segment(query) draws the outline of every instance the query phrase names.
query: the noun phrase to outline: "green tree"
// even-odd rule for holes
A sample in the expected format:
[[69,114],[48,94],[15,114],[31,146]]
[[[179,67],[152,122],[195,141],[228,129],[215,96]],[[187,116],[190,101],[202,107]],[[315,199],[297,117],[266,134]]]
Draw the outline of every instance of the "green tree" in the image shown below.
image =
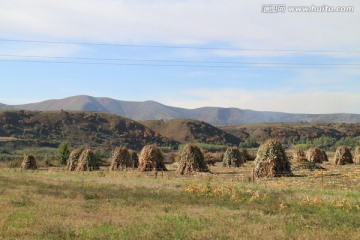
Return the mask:
[[243,142],[242,141],[239,145],[239,147],[246,148],[256,148],[260,146],[259,141],[258,143],[255,139],[249,138],[247,139]]
[[58,161],[63,165],[66,165],[68,157],[69,157],[70,153],[70,145],[66,140],[59,145],[57,156],[56,156]]
[[336,142],[335,146],[340,146],[344,145],[350,148],[353,148],[359,144],[359,140],[356,138],[349,137],[345,137],[340,139]]
[[324,136],[324,135],[320,137],[313,140],[313,146],[316,146],[321,148],[325,147],[328,148],[334,146],[336,142],[336,139],[328,136]]

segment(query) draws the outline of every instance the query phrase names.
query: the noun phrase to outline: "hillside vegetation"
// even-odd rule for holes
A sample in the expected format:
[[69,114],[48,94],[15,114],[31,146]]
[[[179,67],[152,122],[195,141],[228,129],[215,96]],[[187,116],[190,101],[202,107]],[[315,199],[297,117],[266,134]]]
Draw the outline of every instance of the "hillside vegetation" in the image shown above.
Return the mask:
[[168,138],[173,139],[180,142],[199,142],[211,144],[224,145],[239,145],[240,139],[224,131],[205,122],[189,119],[173,119],[168,121],[154,120],[142,121],[141,123],[146,126],[155,131]]
[[5,141],[0,141],[0,146],[7,145],[11,147],[24,146],[42,147],[46,146],[51,147],[57,147],[62,141],[67,140],[74,146],[82,145],[90,147],[103,147],[110,148],[121,145],[137,150],[141,149],[145,144],[155,143],[161,146],[174,147],[178,145],[176,141],[166,138],[137,122],[133,120],[116,115],[101,113],[79,112],[60,111],[52,112],[30,111],[0,111],[0,137]]
[[274,138],[282,140],[282,142],[291,144],[300,143],[305,143],[309,140],[317,139],[325,136],[337,140],[348,137],[355,139],[360,138],[360,123],[267,123],[265,124],[248,124],[242,125],[220,126],[219,128],[227,132],[232,134],[245,141],[247,139],[253,139],[259,142],[263,142],[265,139]]

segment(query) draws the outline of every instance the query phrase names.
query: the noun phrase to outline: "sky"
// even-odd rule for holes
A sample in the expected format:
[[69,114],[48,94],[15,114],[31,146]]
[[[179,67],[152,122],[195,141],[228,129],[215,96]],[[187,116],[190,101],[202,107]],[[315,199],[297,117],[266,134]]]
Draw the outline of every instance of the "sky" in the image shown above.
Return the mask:
[[[244,109],[298,113],[360,113],[360,2],[355,0],[288,1],[260,0],[66,0],[58,1],[40,0],[0,0],[0,104],[20,104],[79,95],[87,95],[131,101],[153,100],[167,105],[189,108],[195,108],[207,106],[232,107]],[[354,12],[289,12],[288,6],[350,6],[354,8]],[[287,4],[284,12],[266,14],[269,4]]]

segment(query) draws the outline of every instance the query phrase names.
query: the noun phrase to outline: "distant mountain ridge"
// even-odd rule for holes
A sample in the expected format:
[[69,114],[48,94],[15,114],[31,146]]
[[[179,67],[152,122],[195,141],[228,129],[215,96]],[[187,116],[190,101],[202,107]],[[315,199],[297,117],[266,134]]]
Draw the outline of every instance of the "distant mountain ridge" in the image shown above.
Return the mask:
[[0,109],[10,109],[33,110],[47,111],[58,110],[89,111],[112,113],[136,120],[160,120],[158,119],[168,120],[178,118],[188,118],[203,121],[215,125],[231,125],[242,124],[284,122],[306,122],[353,123],[360,122],[360,114],[297,114],[276,112],[262,111],[244,110],[236,108],[205,107],[194,109],[189,109],[169,106],[153,101],[136,102],[134,101],[123,101],[110,98],[100,97],[94,97],[83,95],[61,99],[49,100],[37,103],[33,103],[21,105],[8,105],[0,104]]

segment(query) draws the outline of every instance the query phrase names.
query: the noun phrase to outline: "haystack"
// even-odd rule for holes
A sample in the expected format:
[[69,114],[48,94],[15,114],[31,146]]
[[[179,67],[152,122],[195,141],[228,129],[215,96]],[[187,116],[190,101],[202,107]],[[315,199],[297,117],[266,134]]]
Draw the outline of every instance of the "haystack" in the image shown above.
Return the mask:
[[354,157],[354,163],[356,164],[360,164],[360,146],[358,146],[355,148]]
[[139,158],[137,152],[132,150],[129,150],[130,156],[131,157],[130,166],[132,168],[138,168],[139,162]]
[[328,158],[328,157],[325,150],[321,149],[323,156],[323,161],[329,161]]
[[244,160],[245,158],[241,153],[238,148],[234,147],[228,147],[226,151],[223,158],[223,165],[229,167],[239,167],[247,160]]
[[327,159],[326,152],[324,155],[324,152],[320,149],[316,147],[311,147],[307,152],[307,156],[306,156],[308,161],[316,163],[321,163]]
[[209,170],[204,160],[204,157],[199,147],[193,144],[187,144],[182,150],[180,154],[179,161],[179,166],[177,170],[177,173],[183,175],[189,175],[196,172],[209,172]]
[[349,149],[345,146],[339,146],[336,151],[333,160],[335,165],[340,165],[349,164],[353,163],[353,160],[352,155]]
[[93,152],[89,149],[85,149],[81,154],[78,160],[76,171],[89,171],[98,170],[99,168],[98,163],[98,159]]
[[291,176],[293,175],[291,171],[291,166],[289,161],[284,150],[280,141],[271,139],[263,143],[259,148],[255,161],[254,177],[258,178],[265,177],[272,177]]
[[248,161],[249,159],[250,161],[250,156],[248,152],[245,148],[240,148],[239,151],[240,151],[240,155],[244,163]]
[[305,154],[302,150],[298,149],[293,149],[292,152],[292,161],[296,163],[300,163],[308,161],[307,160],[305,156]]
[[157,170],[160,171],[167,171],[167,170],[164,163],[164,158],[162,153],[158,147],[154,144],[150,145],[144,146],[140,154],[138,171],[139,170],[140,172],[147,171]]
[[78,160],[80,156],[82,151],[79,149],[75,149],[73,150],[72,150],[67,161],[67,164],[66,169],[70,171],[74,171],[76,168],[78,161]]
[[211,165],[214,166],[216,162],[220,160],[220,162],[222,158],[219,158],[219,154],[218,153],[214,153],[206,151],[203,151],[203,155],[205,163],[209,166]]
[[33,170],[37,169],[37,166],[35,158],[31,155],[27,155],[26,157],[25,155],[21,165],[21,169],[24,170]]
[[110,170],[112,171],[121,170],[126,170],[130,165],[131,157],[129,152],[128,149],[127,149],[123,147],[119,147],[114,150],[111,160]]

